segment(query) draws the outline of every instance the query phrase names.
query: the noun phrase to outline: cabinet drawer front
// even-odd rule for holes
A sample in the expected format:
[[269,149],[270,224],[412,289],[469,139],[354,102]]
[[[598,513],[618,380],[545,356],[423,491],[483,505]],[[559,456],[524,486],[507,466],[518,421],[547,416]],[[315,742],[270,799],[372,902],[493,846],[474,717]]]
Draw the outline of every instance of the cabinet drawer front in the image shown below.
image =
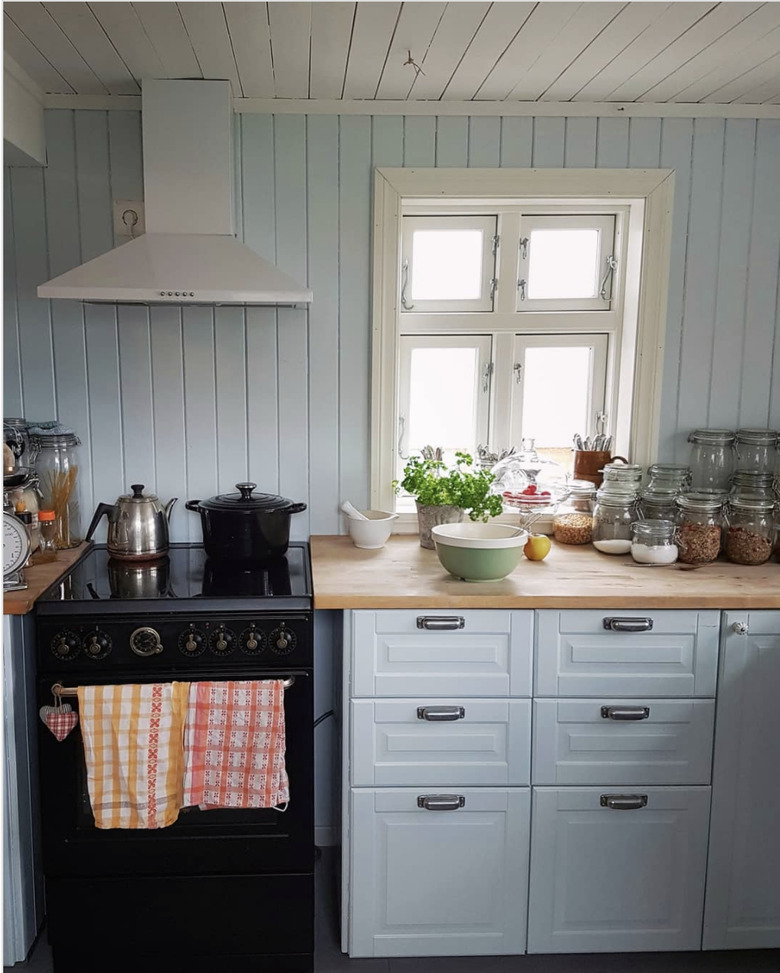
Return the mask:
[[[666,788],[622,786],[618,788],[534,788],[528,950],[535,953],[682,950],[700,949],[705,877],[710,788]],[[601,805],[602,798],[646,798],[646,805],[633,810],[617,810]]]
[[[360,787],[420,785],[431,786],[456,785],[529,785],[530,779],[531,700],[525,699],[500,701],[492,699],[418,697],[410,700],[353,700],[351,704],[351,785]],[[463,716],[451,721],[431,721],[418,717],[418,710],[424,709],[430,717],[443,707]]]
[[561,700],[544,699],[534,701],[534,783],[541,785],[568,784],[620,784],[641,781],[649,785],[710,784],[711,774],[715,701],[708,700],[603,699]]
[[[608,611],[551,611],[537,612],[535,695],[593,697],[608,694],[612,696],[687,697],[713,697],[716,685],[719,626],[718,612],[672,611],[631,612],[624,610]],[[606,629],[604,620],[617,619],[618,630]],[[647,630],[629,631],[645,625]]]
[[459,788],[454,794],[465,802],[455,810],[432,811],[418,806],[418,798],[432,792],[428,789],[417,788],[400,790],[352,790],[351,795],[351,828],[352,858],[350,894],[351,912],[349,952],[352,957],[379,956],[444,956],[523,953],[525,948],[530,800],[529,789]]
[[[352,695],[357,696],[504,696],[530,696],[533,612],[353,612],[352,653]],[[416,618],[464,618],[464,628],[443,631],[417,628]]]

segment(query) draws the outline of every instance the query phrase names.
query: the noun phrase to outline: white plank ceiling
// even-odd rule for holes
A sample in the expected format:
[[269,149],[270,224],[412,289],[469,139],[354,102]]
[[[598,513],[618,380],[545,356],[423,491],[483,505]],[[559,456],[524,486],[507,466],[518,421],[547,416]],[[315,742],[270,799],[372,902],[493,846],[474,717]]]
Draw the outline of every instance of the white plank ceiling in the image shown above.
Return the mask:
[[229,78],[236,98],[356,100],[697,103],[780,104],[780,2],[584,2],[427,2],[266,2],[5,2],[4,7],[4,49],[47,94],[138,95],[142,78]]

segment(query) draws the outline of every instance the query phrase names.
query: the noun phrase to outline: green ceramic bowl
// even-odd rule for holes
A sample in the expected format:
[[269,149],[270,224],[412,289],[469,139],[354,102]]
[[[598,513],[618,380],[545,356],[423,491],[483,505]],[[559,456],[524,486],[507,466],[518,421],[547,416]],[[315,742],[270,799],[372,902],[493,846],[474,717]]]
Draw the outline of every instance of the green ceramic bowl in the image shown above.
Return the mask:
[[439,561],[446,570],[457,577],[467,581],[484,582],[501,580],[510,574],[517,566],[523,556],[523,548],[528,538],[528,531],[503,524],[464,523],[440,525],[432,528],[432,535]]

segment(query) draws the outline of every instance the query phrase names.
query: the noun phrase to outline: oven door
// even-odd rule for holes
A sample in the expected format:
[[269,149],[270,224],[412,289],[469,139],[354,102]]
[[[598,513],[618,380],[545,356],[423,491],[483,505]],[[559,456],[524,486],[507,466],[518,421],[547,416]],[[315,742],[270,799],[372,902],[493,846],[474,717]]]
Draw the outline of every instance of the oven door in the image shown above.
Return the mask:
[[[174,825],[156,830],[114,829],[96,829],[88,795],[83,745],[79,726],[61,743],[42,725],[40,729],[40,760],[44,866],[48,877],[175,875],[225,875],[306,872],[313,868],[313,691],[311,670],[298,671],[294,684],[285,690],[286,765],[290,783],[290,803],[284,812],[271,809],[183,809]],[[51,685],[55,680],[50,677],[39,686],[40,703],[51,703]],[[279,672],[258,673],[255,669],[251,674],[233,673],[232,678],[282,678]],[[74,685],[74,672],[60,679],[65,685]],[[209,676],[192,674],[192,681]]]

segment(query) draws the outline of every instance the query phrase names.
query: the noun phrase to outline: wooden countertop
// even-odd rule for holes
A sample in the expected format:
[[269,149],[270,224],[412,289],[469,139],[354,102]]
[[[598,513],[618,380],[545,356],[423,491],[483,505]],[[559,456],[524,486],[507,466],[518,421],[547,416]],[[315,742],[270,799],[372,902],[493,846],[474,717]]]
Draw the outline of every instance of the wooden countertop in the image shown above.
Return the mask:
[[24,571],[24,578],[28,586],[25,590],[3,592],[3,614],[22,615],[31,611],[36,601],[48,588],[59,580],[78,561],[88,548],[92,546],[90,542],[83,542],[76,548],[60,551],[55,561],[27,567]]
[[714,608],[723,610],[780,609],[780,564],[775,559],[762,566],[745,567],[721,561],[692,570],[676,565],[645,567],[635,564],[630,556],[602,555],[590,546],[568,546],[555,544],[545,560],[537,563],[524,559],[510,577],[495,583],[468,583],[454,578],[442,568],[434,551],[422,550],[415,535],[394,535],[383,549],[371,551],[357,549],[348,536],[312,536],[311,547],[315,609],[460,608]]

